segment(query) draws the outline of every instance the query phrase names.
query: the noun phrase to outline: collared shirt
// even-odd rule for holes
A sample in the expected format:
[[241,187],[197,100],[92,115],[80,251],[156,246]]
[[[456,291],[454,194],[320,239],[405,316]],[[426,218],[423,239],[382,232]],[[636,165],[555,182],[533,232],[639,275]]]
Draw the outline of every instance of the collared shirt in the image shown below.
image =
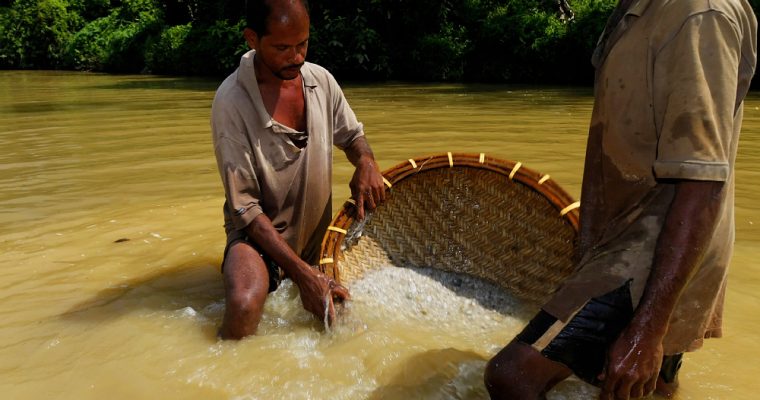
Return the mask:
[[306,113],[306,146],[301,148],[292,141],[291,136],[298,135],[295,131],[273,120],[264,106],[256,79],[253,60],[256,53],[252,50],[242,56],[239,67],[218,88],[212,105],[211,128],[217,163],[225,191],[224,217],[228,243],[243,236],[243,231],[257,215],[264,213],[294,251],[308,262],[315,264],[324,231],[331,220],[332,145],[344,149],[363,134],[363,127],[349,106],[340,87],[330,73],[318,65],[305,63],[301,69]]
[[725,181],[721,197],[722,207],[719,221],[704,257],[684,291],[673,314],[664,343],[666,355],[696,349],[704,337],[719,336],[726,275],[734,238],[734,165],[742,117],[742,106],[756,63],[756,19],[746,0],[634,0],[617,24],[611,24],[603,35],[593,59],[597,72],[595,86],[595,103],[590,126],[582,191],[580,247],[581,260],[578,272],[568,280],[544,309],[562,320],[566,319],[589,299],[611,291],[632,280],[631,295],[634,308],[638,304],[648,279],[658,238],[675,191],[673,180]]

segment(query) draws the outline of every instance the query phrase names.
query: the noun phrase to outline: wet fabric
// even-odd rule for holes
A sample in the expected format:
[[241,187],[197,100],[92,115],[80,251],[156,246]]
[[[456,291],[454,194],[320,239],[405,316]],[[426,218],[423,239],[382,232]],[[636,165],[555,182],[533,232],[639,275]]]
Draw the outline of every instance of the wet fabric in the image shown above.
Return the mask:
[[317,263],[322,236],[331,219],[332,145],[343,149],[363,134],[363,126],[357,120],[335,79],[322,67],[306,62],[301,69],[306,113],[306,132],[298,132],[273,120],[266,110],[257,84],[253,61],[256,51],[251,51],[242,56],[239,67],[218,88],[212,105],[211,128],[218,168],[223,182],[226,200],[223,209],[228,244],[243,237],[245,229],[257,215],[265,214],[292,249],[309,263]]
[[664,344],[666,355],[699,348],[703,338],[721,335],[721,318],[727,271],[734,239],[734,166],[742,117],[742,106],[756,63],[756,20],[748,2],[740,0],[634,0],[615,24],[613,20],[601,38],[593,59],[596,68],[595,103],[590,126],[581,198],[579,264],[577,271],[543,308],[553,316],[565,321],[591,298],[608,293],[631,279],[631,297],[635,308],[641,298],[651,267],[657,240],[675,192],[674,180],[700,180],[725,182],[721,197],[720,218],[704,257],[684,291],[672,317]]
[[518,341],[531,345],[544,356],[554,361],[562,363],[572,370],[575,375],[587,382],[595,385],[599,384],[598,376],[602,371],[606,361],[608,348],[614,341],[629,322],[633,315],[633,309],[630,297],[630,290],[627,284],[611,292],[591,300],[565,324],[542,310],[517,337]]
[[[520,342],[530,345],[540,352],[544,357],[563,364],[572,370],[574,374],[588,383],[599,386],[602,382],[597,378],[603,370],[607,359],[607,350],[629,322],[633,315],[629,283],[598,298],[593,298],[566,323],[561,321],[542,310],[536,315],[516,338]],[[667,383],[672,383],[676,378],[681,365],[682,353],[663,357],[660,373],[660,377]]]

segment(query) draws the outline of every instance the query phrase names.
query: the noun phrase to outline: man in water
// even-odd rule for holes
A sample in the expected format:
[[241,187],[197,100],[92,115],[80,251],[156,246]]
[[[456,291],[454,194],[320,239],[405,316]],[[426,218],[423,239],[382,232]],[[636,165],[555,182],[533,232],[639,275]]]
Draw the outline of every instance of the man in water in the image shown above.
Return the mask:
[[256,0],[248,2],[247,21],[244,36],[251,50],[242,57],[239,68],[218,87],[213,104],[211,122],[216,157],[226,196],[224,211],[227,238],[222,270],[224,278],[226,309],[220,332],[221,338],[238,339],[256,332],[268,292],[275,290],[283,274],[298,286],[303,307],[321,319],[331,321],[336,317],[332,299],[344,300],[349,296],[348,291],[311,266],[318,262],[321,239],[331,219],[332,144],[343,150],[356,169],[350,184],[358,218],[363,219],[365,207],[370,211],[385,200],[383,179],[364,135],[362,124],[358,122],[332,75],[323,68],[305,61],[309,37],[310,23],[307,0]]
[[541,399],[550,388],[572,374],[601,387],[601,399],[625,399],[644,396],[656,391],[665,396],[673,394],[682,353],[699,349],[704,338],[721,337],[721,316],[727,272],[734,236],[734,165],[742,116],[742,104],[756,65],[756,20],[747,0],[621,0],[610,18],[593,58],[596,71],[595,102],[590,128],[583,181],[578,268],[520,334],[487,363],[485,384],[494,399]]

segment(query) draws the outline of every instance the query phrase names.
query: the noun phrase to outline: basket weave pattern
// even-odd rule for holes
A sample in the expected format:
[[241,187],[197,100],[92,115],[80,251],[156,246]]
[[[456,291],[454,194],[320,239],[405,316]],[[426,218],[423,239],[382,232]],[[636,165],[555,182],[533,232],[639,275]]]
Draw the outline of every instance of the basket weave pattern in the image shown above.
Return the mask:
[[[461,154],[450,158],[446,155],[419,158],[415,169],[410,163],[401,164],[383,173],[392,184],[387,201],[374,212],[364,225],[358,240],[345,240],[346,234],[329,230],[322,244],[322,256],[328,260],[323,266],[328,274],[345,283],[358,279],[368,270],[394,265],[400,267],[427,267],[472,275],[499,285],[520,298],[537,302],[543,301],[573,269],[573,248],[577,230],[577,212],[561,216],[560,211],[572,202],[569,196],[551,181],[537,183],[542,176],[523,167],[510,179],[515,163],[492,159],[481,163],[478,156]],[[348,230],[350,235],[359,225],[350,217],[353,205],[347,204],[335,219],[332,225]]]

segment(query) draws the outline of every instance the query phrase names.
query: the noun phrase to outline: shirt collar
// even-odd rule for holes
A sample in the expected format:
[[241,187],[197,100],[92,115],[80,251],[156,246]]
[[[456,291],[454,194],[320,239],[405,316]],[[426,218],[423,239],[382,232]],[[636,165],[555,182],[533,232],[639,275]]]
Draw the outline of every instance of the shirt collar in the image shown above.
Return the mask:
[[637,18],[641,17],[651,3],[651,0],[634,0],[628,7],[628,8],[615,26],[610,26],[606,27],[599,40],[592,56],[591,63],[596,68],[600,68],[613,45],[624,33],[629,27],[627,20],[627,16],[632,16]]
[[[273,124],[271,117],[266,110],[264,106],[263,100],[257,83],[254,64],[255,50],[250,50],[241,57],[237,79],[239,84],[244,87],[252,101],[254,107],[264,128],[270,128]],[[304,87],[312,89],[318,86],[316,78],[311,68],[310,63],[305,63],[300,71],[303,81]]]
[[318,86],[318,82],[311,68],[310,63],[304,63],[304,64],[300,71],[302,76],[304,86],[310,88],[315,88]]
[[253,107],[258,116],[263,128],[268,128],[272,126],[272,120],[265,108],[257,82],[253,60],[255,55],[255,50],[250,50],[242,56],[237,74],[237,81],[246,91],[252,102]]

